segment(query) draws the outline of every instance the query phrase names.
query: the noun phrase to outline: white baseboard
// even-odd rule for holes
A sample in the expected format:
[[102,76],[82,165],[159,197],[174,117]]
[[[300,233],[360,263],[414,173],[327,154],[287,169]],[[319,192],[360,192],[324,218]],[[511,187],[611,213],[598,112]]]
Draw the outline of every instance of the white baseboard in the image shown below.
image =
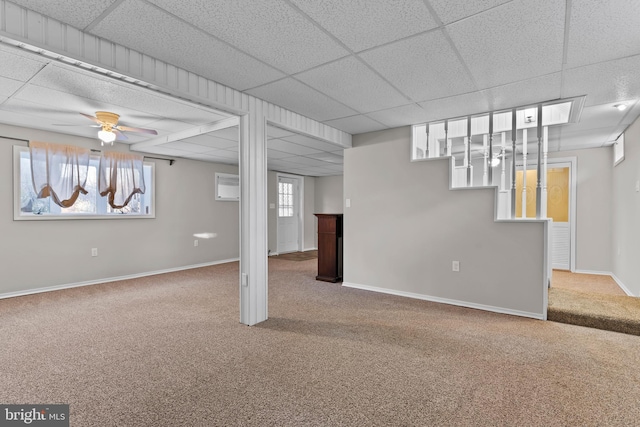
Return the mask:
[[574,273],[583,274],[602,275],[610,276],[613,274],[609,271],[604,271],[584,270],[579,269],[581,270],[576,269],[574,272]]
[[382,293],[440,303],[476,309],[498,313],[530,318],[541,320],[546,320],[546,309],[544,313],[535,313],[522,311],[474,303],[426,295],[390,289],[363,285],[347,282],[343,282],[341,286],[358,289]]
[[584,274],[603,275],[610,276],[618,285],[628,296],[635,296],[622,282],[617,276],[611,272],[602,271],[582,270],[576,270],[575,273]]
[[272,252],[271,254],[270,252],[268,256],[277,256],[280,254],[277,252]]
[[87,281],[32,289],[5,293],[0,294],[0,299],[15,297],[39,293],[48,292],[72,288],[112,282],[132,279],[154,275],[180,271],[197,268],[239,261],[239,258],[223,260],[186,266],[140,273],[130,275],[120,276],[98,279]]
[[629,296],[639,297],[640,295],[634,295],[623,283],[615,274],[612,273],[610,274],[613,279],[624,292]]
[[317,247],[310,247],[312,248],[307,248],[303,249],[303,252],[310,251],[318,250],[317,249]]

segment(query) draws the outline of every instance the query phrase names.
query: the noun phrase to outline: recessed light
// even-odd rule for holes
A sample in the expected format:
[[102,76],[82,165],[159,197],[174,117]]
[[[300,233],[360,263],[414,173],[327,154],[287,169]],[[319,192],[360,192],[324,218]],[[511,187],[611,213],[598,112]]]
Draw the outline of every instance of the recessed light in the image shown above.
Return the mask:
[[627,105],[625,104],[617,104],[613,106],[615,107],[613,108],[617,108],[620,111],[624,111],[627,107]]

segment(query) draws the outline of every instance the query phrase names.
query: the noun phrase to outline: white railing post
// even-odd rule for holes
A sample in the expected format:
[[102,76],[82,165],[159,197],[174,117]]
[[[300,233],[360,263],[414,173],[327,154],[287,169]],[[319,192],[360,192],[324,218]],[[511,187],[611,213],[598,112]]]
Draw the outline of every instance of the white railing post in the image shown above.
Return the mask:
[[541,165],[542,161],[542,104],[538,104],[537,125],[537,162],[536,191],[536,217],[537,219],[541,218],[542,200],[542,187],[541,183],[542,179],[542,169]]
[[503,131],[501,134],[501,155],[500,153],[501,159],[501,171],[500,188],[501,192],[506,190],[506,167],[505,163],[506,153],[506,132]]
[[541,212],[542,218],[547,218],[547,174],[548,142],[548,126],[543,127],[543,161],[542,184],[542,208]]
[[487,186],[488,184],[488,139],[487,134],[483,134],[483,156],[484,160],[483,179],[483,186]]
[[472,140],[471,133],[471,116],[467,116],[467,133],[465,150],[467,161],[467,187],[470,187],[472,182],[472,178],[471,155],[471,138]]
[[527,134],[527,130],[525,127],[523,130],[523,147],[522,151],[523,151],[522,157],[523,161],[523,169],[522,192],[522,218],[526,218],[527,214],[526,212],[527,204],[527,190],[526,186],[527,182],[527,149],[528,144],[527,140],[528,138]]
[[[493,120],[494,116],[492,111],[489,114],[489,138],[488,157],[488,161],[491,162],[493,161]],[[493,185],[493,168],[492,163],[488,169],[488,181],[489,185]]]
[[512,111],[512,159],[511,170],[512,174],[511,179],[511,206],[510,215],[512,219],[516,218],[516,156],[517,125],[516,112],[515,107]]

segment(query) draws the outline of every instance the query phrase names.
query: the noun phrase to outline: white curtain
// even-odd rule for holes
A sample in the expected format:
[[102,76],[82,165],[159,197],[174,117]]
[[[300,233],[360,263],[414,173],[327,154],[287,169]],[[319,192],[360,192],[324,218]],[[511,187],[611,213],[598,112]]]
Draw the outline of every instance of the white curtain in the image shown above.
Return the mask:
[[108,201],[110,206],[115,209],[119,209],[125,207],[130,201],[134,195],[139,193],[144,194],[145,190],[145,186],[143,168],[143,156],[129,153],[115,152],[103,152],[100,159],[99,172],[99,192],[101,196],[108,196]]
[[35,192],[38,198],[50,197],[57,205],[67,208],[74,204],[80,193],[87,194],[85,187],[87,178],[90,156],[90,149],[66,145],[32,141],[29,143],[32,178]]

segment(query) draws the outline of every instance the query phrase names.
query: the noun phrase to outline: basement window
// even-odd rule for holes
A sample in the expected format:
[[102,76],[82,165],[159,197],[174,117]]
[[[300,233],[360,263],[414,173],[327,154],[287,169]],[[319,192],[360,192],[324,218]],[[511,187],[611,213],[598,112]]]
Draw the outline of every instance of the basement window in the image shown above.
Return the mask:
[[74,204],[66,209],[52,202],[50,197],[42,198],[37,198],[33,185],[31,169],[30,153],[27,147],[14,146],[14,220],[44,220],[67,219],[104,219],[127,218],[155,218],[155,171],[153,163],[145,162],[143,168],[146,189],[144,194],[135,194],[129,203],[121,209],[114,209],[109,205],[107,196],[103,197],[98,192],[98,173],[100,156],[96,155],[91,156],[86,184],[87,194],[80,194]]

